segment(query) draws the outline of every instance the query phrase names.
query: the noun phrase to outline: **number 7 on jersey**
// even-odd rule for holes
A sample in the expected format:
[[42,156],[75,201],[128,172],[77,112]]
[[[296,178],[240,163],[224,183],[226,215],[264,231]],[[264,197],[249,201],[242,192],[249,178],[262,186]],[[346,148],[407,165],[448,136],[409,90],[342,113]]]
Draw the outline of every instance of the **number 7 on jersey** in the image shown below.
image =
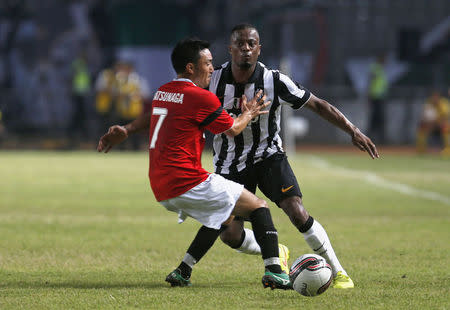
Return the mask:
[[154,115],[159,115],[159,117],[156,126],[155,126],[153,135],[151,141],[150,145],[150,149],[156,148],[155,147],[155,146],[158,134],[164,120],[168,113],[168,111],[166,108],[154,107],[152,113]]

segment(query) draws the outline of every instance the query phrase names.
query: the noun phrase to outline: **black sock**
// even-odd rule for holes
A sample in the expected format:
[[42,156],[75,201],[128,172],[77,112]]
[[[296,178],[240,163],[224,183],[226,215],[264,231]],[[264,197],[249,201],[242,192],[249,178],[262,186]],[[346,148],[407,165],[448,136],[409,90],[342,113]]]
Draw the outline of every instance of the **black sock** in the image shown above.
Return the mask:
[[191,256],[195,258],[196,262],[199,262],[201,259],[213,245],[220,234],[221,229],[215,229],[209,228],[203,225],[199,230],[196,236],[189,247],[187,251]]
[[304,233],[308,231],[312,226],[314,222],[314,220],[312,216],[309,216],[309,217],[305,223],[297,229],[302,233]]
[[268,265],[264,267],[269,271],[273,273],[283,273],[283,272],[280,265]]
[[180,272],[181,276],[186,279],[189,279],[191,275],[192,271],[192,268],[190,266],[183,262],[181,262],[181,263],[177,268]]
[[[250,213],[250,218],[254,232],[255,238],[257,242],[261,248],[262,257],[263,259],[272,258],[279,258],[278,240],[278,236],[271,217],[270,210],[267,208],[259,208]],[[275,264],[273,265],[267,265],[266,267],[269,271],[277,273],[282,273],[280,265]]]
[[[219,235],[220,234],[220,230],[209,228],[203,225],[199,230],[196,236],[190,245],[187,251],[187,254],[191,255],[194,260],[195,260],[192,264],[199,262],[202,258],[212,246]],[[182,276],[186,279],[190,278],[192,271],[192,267],[185,262],[183,260],[178,267]]]

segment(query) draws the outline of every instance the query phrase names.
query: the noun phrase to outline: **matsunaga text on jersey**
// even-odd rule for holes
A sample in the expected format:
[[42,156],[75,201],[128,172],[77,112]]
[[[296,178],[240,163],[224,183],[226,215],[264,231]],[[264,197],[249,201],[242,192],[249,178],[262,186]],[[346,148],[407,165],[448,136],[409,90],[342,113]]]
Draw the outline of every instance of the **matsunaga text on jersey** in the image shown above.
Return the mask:
[[158,90],[155,94],[153,100],[161,101],[170,102],[181,104],[183,103],[183,100],[184,94],[180,93],[175,93],[160,91]]

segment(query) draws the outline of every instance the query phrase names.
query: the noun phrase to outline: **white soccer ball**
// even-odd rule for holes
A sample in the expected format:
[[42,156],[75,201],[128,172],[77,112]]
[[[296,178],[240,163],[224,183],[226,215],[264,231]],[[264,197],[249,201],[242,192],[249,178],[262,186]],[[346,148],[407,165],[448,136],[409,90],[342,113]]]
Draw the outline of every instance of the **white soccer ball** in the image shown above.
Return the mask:
[[296,259],[292,265],[289,274],[293,289],[302,295],[311,297],[319,295],[326,291],[330,285],[333,279],[331,266],[326,261],[323,257],[315,254],[304,254]]

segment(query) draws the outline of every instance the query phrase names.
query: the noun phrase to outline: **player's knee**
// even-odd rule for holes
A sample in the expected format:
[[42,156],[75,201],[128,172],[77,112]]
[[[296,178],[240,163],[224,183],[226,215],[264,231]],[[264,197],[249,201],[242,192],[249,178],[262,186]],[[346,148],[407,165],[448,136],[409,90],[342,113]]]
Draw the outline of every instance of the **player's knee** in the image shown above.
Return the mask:
[[259,208],[267,208],[269,207],[267,202],[265,200],[258,198],[257,199],[256,204],[258,209]]
[[233,248],[236,248],[240,246],[240,244],[242,232],[238,232],[227,229],[223,231],[222,231],[220,235],[220,239],[227,245]]
[[309,215],[305,208],[304,208],[301,197],[296,196],[294,197],[290,197],[280,202],[280,206],[283,210],[289,217],[292,223],[298,228],[303,227],[301,226],[305,224],[309,217]]

